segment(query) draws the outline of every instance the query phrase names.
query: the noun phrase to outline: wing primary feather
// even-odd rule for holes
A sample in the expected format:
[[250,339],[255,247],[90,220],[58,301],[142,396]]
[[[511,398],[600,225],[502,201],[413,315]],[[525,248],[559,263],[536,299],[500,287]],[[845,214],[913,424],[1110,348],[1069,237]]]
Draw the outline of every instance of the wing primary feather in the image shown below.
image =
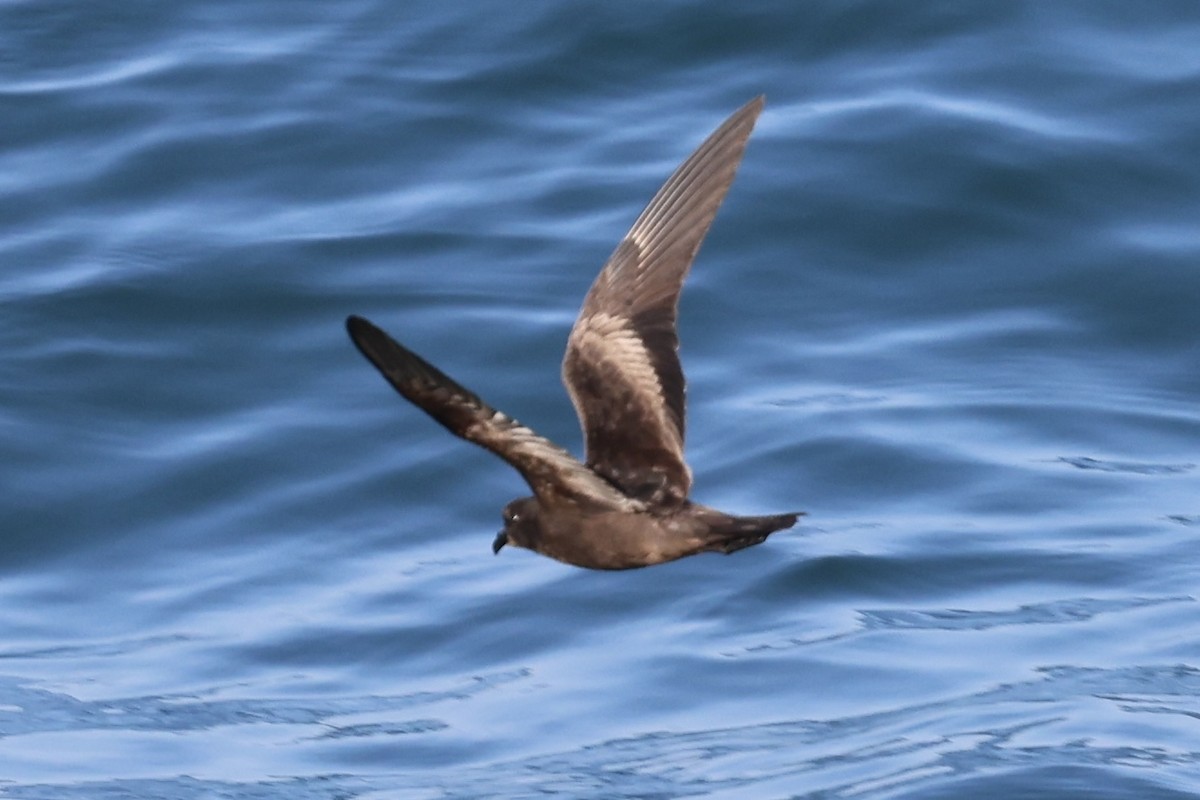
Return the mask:
[[[684,242],[692,243],[691,252],[685,256],[684,271],[701,242],[734,176],[750,132],[765,103],[765,98],[760,95],[733,114],[672,174],[636,220],[626,238],[634,238],[643,249],[641,265],[653,265],[672,245]],[[694,219],[690,225],[683,223],[694,214]]]
[[399,393],[459,437],[468,438],[468,429],[471,423],[491,416],[496,412],[477,396],[415,353],[402,346],[386,333],[366,319],[351,315],[347,320],[347,330],[352,340],[361,352]]
[[350,315],[346,323],[350,337],[360,351],[399,393],[453,433],[498,455],[519,471],[539,498],[566,497],[617,507],[631,508],[631,501],[603,480],[566,451],[505,414],[492,408],[480,398],[415,353],[402,346],[385,332],[364,318]]

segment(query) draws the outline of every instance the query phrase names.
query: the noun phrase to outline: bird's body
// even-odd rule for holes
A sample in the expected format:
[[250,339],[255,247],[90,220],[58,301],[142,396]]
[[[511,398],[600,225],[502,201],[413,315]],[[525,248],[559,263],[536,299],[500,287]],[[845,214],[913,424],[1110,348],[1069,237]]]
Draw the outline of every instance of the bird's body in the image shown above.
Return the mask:
[[495,549],[511,542],[567,563],[598,569],[625,569],[655,565],[704,551],[730,553],[761,542],[772,532],[794,525],[796,514],[755,517],[736,517],[689,501],[677,506],[654,506],[633,511],[576,504],[539,504],[535,498],[524,498],[509,505],[505,512],[506,529],[496,538]]
[[735,173],[763,100],[760,96],[736,112],[670,176],[609,259],[590,290],[568,340],[562,375],[583,427],[587,452],[586,463],[489,405],[361,317],[347,319],[348,334],[363,353],[399,392],[452,432],[501,456],[524,476],[535,495],[513,501],[504,510],[505,527],[493,543],[496,552],[506,544],[527,548],[567,563],[595,569],[625,569],[658,564],[703,551],[731,552],[759,543],[776,530],[793,526],[797,513],[755,517],[735,517],[690,501],[691,472],[684,460],[685,383],[677,352],[676,308],[683,281]]

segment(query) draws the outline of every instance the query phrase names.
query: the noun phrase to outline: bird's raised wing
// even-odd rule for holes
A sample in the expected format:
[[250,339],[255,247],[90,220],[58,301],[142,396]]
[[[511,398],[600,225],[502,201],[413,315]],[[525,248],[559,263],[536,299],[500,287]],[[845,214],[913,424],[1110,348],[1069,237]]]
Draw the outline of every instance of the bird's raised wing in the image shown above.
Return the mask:
[[505,414],[496,410],[423,359],[398,343],[382,330],[361,317],[350,316],[346,322],[349,335],[360,351],[398,392],[456,435],[495,453],[519,471],[540,501],[551,503],[563,499],[631,510],[638,505],[617,491],[566,451]]
[[765,103],[760,95],[733,114],[678,167],[646,207],[603,268],[586,297],[570,336],[563,364],[563,378],[580,419],[586,443],[588,466],[631,496],[653,504],[677,504],[686,500],[692,477],[684,459],[685,417],[685,381],[679,359],[676,321],[679,293],[691,264],[734,177],[753,126]]

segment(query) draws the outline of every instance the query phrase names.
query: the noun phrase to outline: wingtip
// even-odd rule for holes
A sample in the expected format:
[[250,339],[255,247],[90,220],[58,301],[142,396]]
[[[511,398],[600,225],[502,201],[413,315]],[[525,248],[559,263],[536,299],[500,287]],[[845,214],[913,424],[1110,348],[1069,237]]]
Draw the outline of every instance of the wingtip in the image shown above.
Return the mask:
[[761,113],[765,106],[766,100],[765,94],[759,94],[743,105],[742,108],[734,115],[748,114],[755,118]]
[[349,315],[345,322],[346,331],[353,344],[365,357],[379,368],[383,368],[380,360],[386,352],[390,350],[393,345],[397,346],[388,334],[365,318],[357,315]]
[[357,315],[349,315],[345,321],[345,326],[348,334],[352,340],[361,347],[361,343],[365,340],[373,337],[376,338],[381,335],[385,335],[381,329],[365,318]]

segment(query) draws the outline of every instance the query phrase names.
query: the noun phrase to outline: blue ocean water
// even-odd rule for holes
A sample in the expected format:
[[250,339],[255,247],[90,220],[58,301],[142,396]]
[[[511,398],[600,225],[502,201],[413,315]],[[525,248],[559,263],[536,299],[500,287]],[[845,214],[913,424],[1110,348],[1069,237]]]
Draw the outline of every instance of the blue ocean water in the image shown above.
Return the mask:
[[[697,798],[1200,798],[1200,8],[1193,3],[681,3],[637,4],[94,2],[7,0],[0,16],[0,798]],[[807,510],[803,524],[754,549],[624,573],[589,573],[520,551],[489,552],[503,504],[524,492],[519,477],[494,457],[455,439],[391,391],[345,338],[343,317],[363,313],[496,405],[579,452],[579,428],[557,374],[566,334],[593,275],[663,179],[729,112],[760,92],[769,103],[682,297],[681,332],[696,500],[740,513]]]

